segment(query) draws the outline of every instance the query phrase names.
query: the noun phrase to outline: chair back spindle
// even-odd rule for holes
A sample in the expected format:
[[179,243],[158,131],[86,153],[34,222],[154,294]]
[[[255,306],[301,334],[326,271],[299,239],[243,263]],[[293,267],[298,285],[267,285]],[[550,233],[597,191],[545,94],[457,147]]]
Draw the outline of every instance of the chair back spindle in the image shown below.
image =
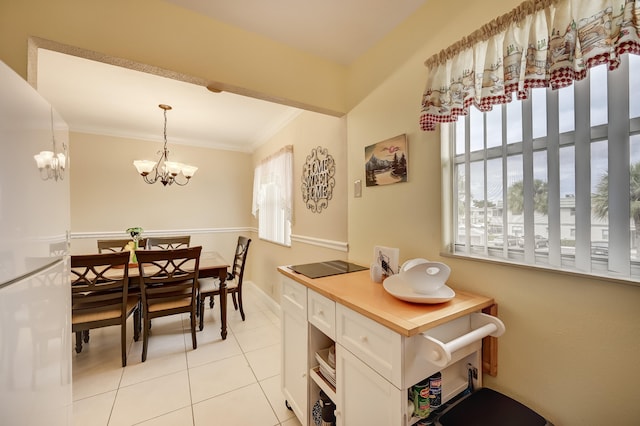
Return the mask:
[[144,320],[142,361],[146,361],[151,320],[154,318],[184,313],[189,313],[191,317],[191,329],[193,349],[197,349],[197,342],[195,333],[196,320],[197,280],[202,247],[198,247],[168,250],[140,250],[136,251],[139,272],[143,311],[142,316]]
[[90,329],[116,325],[121,325],[121,341],[122,365],[126,366],[126,319],[134,313],[134,339],[137,340],[140,326],[139,296],[129,294],[128,264],[129,256],[128,252],[107,253],[90,255],[71,255],[71,263],[72,325],[72,331],[76,333],[76,353],[82,352],[82,342],[88,343]]

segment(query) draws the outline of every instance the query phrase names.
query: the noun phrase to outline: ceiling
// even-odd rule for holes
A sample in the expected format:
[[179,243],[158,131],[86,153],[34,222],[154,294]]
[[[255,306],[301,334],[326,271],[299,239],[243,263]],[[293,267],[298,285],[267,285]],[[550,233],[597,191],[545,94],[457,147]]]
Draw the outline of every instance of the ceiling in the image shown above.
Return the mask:
[[426,2],[426,0],[251,0],[165,0],[174,4],[208,16],[212,18],[260,35],[309,53],[346,65],[350,63],[380,40]]
[[[265,142],[301,111],[295,108],[225,92],[213,93],[202,86],[39,48],[37,89],[54,107],[69,125],[71,131],[111,135],[121,137],[162,141],[163,113],[158,104],[168,104],[174,108],[167,113],[167,137],[169,145],[174,143],[250,152]],[[338,63],[348,64],[371,47],[422,5],[427,0],[324,0],[320,1],[280,0],[165,0],[171,3],[211,17],[215,19]]]

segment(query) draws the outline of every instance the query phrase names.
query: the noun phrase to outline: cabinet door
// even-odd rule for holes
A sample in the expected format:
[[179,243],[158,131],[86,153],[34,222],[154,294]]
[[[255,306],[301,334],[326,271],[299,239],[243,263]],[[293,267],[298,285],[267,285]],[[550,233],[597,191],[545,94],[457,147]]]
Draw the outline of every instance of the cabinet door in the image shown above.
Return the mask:
[[357,358],[342,346],[337,343],[336,348],[336,379],[337,385],[336,394],[337,400],[336,415],[337,425],[347,426],[352,425],[383,426],[406,425],[406,417],[404,411],[407,405],[407,399],[406,392],[402,392],[364,363]]
[[282,337],[282,362],[281,369],[283,393],[289,405],[292,409],[303,426],[307,426],[308,422],[308,387],[307,383],[308,367],[307,362],[308,358],[307,354],[308,344],[308,331],[306,318],[302,318],[294,313],[282,308],[282,319],[281,323]]

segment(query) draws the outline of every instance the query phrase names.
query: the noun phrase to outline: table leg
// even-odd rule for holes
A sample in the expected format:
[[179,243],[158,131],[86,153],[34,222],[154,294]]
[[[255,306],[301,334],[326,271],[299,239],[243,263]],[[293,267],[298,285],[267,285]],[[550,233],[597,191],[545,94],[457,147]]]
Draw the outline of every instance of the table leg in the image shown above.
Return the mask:
[[219,283],[220,296],[220,306],[221,328],[221,336],[223,340],[227,338],[227,326],[226,322],[227,316],[227,296],[226,277],[227,273],[226,268],[219,274],[220,284]]

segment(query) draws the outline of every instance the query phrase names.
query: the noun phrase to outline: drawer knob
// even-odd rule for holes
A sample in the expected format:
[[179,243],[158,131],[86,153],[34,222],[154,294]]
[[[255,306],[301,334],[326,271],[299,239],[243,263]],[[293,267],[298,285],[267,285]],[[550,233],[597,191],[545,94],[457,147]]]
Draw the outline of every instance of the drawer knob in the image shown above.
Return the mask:
[[322,315],[320,316],[324,315],[324,311],[321,309],[318,310],[318,315]]
[[362,335],[361,337],[360,335],[360,341],[364,343],[365,343],[369,340],[368,339],[366,335]]

